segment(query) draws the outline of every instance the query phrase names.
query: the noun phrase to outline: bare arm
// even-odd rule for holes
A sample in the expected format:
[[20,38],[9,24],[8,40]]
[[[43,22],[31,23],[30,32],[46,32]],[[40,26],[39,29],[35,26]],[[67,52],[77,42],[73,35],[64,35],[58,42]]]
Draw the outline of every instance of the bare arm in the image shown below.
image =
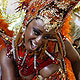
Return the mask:
[[9,59],[7,55],[6,57],[6,48],[4,48],[0,53],[0,61],[2,74],[2,80],[16,80],[16,76],[14,67],[13,60],[12,61],[10,57]]
[[79,54],[73,46],[69,41],[65,41],[65,45],[66,53],[67,58],[71,61],[73,70],[75,75],[76,79],[79,80],[78,76],[80,69],[80,55]]

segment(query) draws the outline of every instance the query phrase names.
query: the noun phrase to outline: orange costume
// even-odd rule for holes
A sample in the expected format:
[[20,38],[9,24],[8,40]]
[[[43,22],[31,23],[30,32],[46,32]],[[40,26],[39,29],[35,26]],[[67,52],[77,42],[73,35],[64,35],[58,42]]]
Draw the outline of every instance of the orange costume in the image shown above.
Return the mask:
[[[54,28],[55,32],[53,36],[51,36],[51,39],[47,40],[47,42],[43,45],[45,46],[41,46],[41,52],[39,56],[36,55],[37,53],[36,54],[32,53],[31,55],[27,54],[23,44],[24,44],[22,36],[24,35],[23,28],[26,28],[22,26],[18,34],[14,40],[9,40],[11,39],[6,40],[4,35],[0,36],[2,43],[0,43],[3,47],[1,45],[1,49],[4,48],[4,47],[6,43],[4,42],[8,41],[10,43],[8,44],[7,45],[7,51],[6,55],[9,57],[13,56],[14,60],[16,60],[17,65],[19,72],[19,74],[23,76],[27,76],[33,73],[34,72],[36,73],[35,78],[34,76],[33,80],[41,80],[41,76],[39,74],[39,70],[40,70],[46,66],[50,65],[49,64],[62,64],[62,66],[60,65],[60,66],[59,70],[54,73],[44,80],[75,80],[75,77],[72,70],[70,61],[66,58],[66,54],[64,44],[64,42],[68,36],[66,32],[64,31],[69,32],[69,28],[71,27],[68,20],[70,19],[70,15],[67,19],[68,14],[78,2],[78,0],[60,0],[26,0],[22,2],[21,2],[19,7],[17,9],[21,10],[22,9],[26,10],[26,15],[23,23],[24,25],[28,25],[30,22],[32,20],[37,17],[43,20],[45,24],[45,27],[46,31],[52,30],[50,29]],[[57,52],[54,52],[56,43],[58,43],[58,46],[59,48]],[[61,55],[61,60],[58,59],[59,55]],[[67,30],[66,28],[66,24],[68,28]],[[66,37],[62,36],[65,35]],[[65,31],[63,30],[64,28],[65,30]],[[24,52],[21,51],[23,50]],[[63,24],[64,22],[64,26]],[[63,25],[63,29],[62,27]],[[33,56],[34,54],[34,58]],[[24,80],[23,78],[22,80]],[[31,56],[33,57],[30,57]]]
[[[47,51],[53,55],[52,57],[55,59],[53,61],[50,56],[45,58],[46,59],[41,59],[37,58],[37,64],[38,62],[37,69],[37,70],[34,69],[34,58],[32,57],[33,58],[29,58],[30,54],[29,56],[28,54],[25,60],[26,60],[26,64],[25,62],[23,66],[22,63],[25,56],[25,52],[26,54],[25,50],[23,54],[22,51],[22,46],[21,48],[22,44],[19,48],[18,54],[16,50],[16,60],[19,71],[21,75],[26,76],[30,75],[31,74],[36,71],[36,73],[35,78],[34,76],[33,80],[38,80],[36,79],[41,78],[39,74],[37,72],[38,71],[45,67],[46,66],[50,64],[60,64],[60,61],[57,60],[58,55],[59,57],[59,52],[54,53],[53,51],[55,46],[55,41],[49,41],[48,43],[48,47]],[[65,69],[67,70],[67,78],[69,78],[69,80],[75,80],[75,78],[72,70],[70,61],[65,57],[62,57],[65,59],[66,67]],[[64,80],[65,78],[66,77],[62,75],[64,74],[65,75],[64,71],[60,68],[59,70],[54,73],[48,78],[45,80],[54,80],[52,79],[61,80],[59,79]],[[8,46],[7,44],[7,51],[6,55],[9,57],[13,55],[10,50],[12,49],[12,47],[10,41]],[[64,36],[63,38],[64,42],[66,39]],[[61,46],[63,45],[61,44],[60,44]],[[61,48],[63,49],[62,46]],[[62,55],[64,55],[63,53]],[[22,80],[24,80],[23,78]]]
[[[45,58],[40,59],[38,56],[36,59],[36,64],[37,62],[36,67],[36,69],[34,69],[34,61],[35,63],[34,59],[35,61],[34,57],[32,57],[30,58],[31,55],[27,54],[26,56],[25,48],[24,47],[24,52],[22,52],[22,46],[24,45],[19,46],[18,49],[16,47],[16,55],[15,53],[16,58],[17,59],[15,59],[17,64],[20,75],[25,76],[27,76],[33,73],[34,72],[36,72],[36,74],[34,78],[32,79],[35,80],[41,79],[41,76],[39,75],[39,71],[46,66],[50,65],[51,64],[60,64],[63,62],[58,59],[59,55],[59,54],[64,57],[62,57],[62,60],[64,60],[63,63],[64,66],[60,67],[62,66],[60,66],[59,70],[54,73],[51,75],[49,75],[51,76],[45,79],[48,80],[56,80],[54,79],[58,80],[62,79],[60,80],[66,80],[64,79],[69,80],[75,80],[75,76],[74,76],[70,61],[65,57],[67,56],[63,56],[66,55],[63,53],[64,51],[62,51],[62,53],[61,55],[60,52],[56,52],[56,54],[54,51],[56,42],[54,41],[48,41],[48,47],[45,53],[48,55],[46,57],[44,54]],[[13,56],[14,58],[14,54],[11,52],[12,48],[12,45],[9,41],[9,44],[7,46],[7,53],[6,54],[9,58]],[[63,39],[65,42],[66,39],[63,35]],[[63,50],[63,47],[61,47],[63,45],[61,44],[60,44],[61,49]],[[61,43],[61,40],[59,39],[58,39],[60,42]],[[25,79],[20,79],[23,80]],[[54,38],[53,40],[55,40]],[[25,62],[24,60],[25,58]]]

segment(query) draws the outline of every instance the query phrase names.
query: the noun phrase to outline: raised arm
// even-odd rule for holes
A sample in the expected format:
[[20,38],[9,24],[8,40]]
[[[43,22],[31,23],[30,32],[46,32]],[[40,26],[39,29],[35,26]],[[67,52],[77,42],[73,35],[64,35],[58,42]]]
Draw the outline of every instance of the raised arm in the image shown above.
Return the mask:
[[6,55],[6,48],[4,48],[0,53],[0,61],[2,74],[2,80],[16,80],[16,76],[15,69],[13,62],[13,60],[7,56]]
[[71,61],[73,70],[76,78],[76,80],[79,80],[78,76],[79,78],[80,65],[80,56],[78,52],[76,50],[71,43],[70,41],[69,43],[68,39],[66,42],[65,40],[65,44],[66,54],[67,58]]

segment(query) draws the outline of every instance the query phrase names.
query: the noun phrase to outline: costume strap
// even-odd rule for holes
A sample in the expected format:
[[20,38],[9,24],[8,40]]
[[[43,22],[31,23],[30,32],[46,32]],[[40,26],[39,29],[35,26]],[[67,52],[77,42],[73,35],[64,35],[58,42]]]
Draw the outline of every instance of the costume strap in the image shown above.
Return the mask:
[[[66,55],[65,47],[64,44],[63,39],[60,33],[58,32],[56,35],[56,37],[58,41],[59,48],[61,56],[62,66],[63,69],[66,75],[66,78],[67,78],[67,73],[65,61],[64,59]],[[66,79],[66,80],[67,80],[67,79]]]
[[25,55],[21,64],[21,66],[23,66],[27,56],[27,49]]
[[1,32],[0,31],[0,36],[5,43],[7,43],[7,41],[12,42],[12,38],[5,34]]

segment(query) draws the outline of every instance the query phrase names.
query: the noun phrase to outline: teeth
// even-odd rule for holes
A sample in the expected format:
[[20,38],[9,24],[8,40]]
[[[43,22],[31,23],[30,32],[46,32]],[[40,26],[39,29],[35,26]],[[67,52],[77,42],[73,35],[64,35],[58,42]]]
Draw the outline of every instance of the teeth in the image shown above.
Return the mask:
[[33,46],[37,46],[33,43],[32,42]]
[[32,44],[35,48],[37,46],[32,40]]

